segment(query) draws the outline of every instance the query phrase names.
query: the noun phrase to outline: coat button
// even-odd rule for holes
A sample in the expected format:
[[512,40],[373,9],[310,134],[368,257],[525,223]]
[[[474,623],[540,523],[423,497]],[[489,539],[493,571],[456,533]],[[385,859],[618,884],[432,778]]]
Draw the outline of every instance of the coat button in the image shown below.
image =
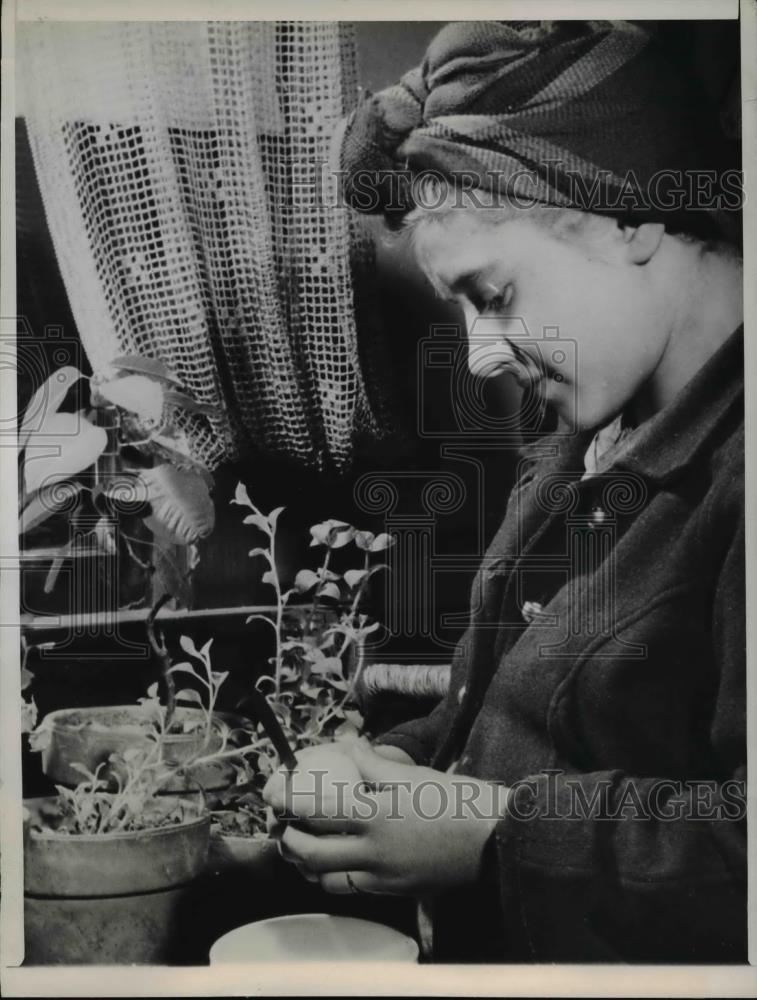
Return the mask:
[[466,686],[464,683],[459,690],[457,695],[458,703],[462,703],[466,692]]
[[597,507],[592,510],[591,516],[592,520],[595,524],[600,524],[604,522],[607,516],[606,512],[602,507]]

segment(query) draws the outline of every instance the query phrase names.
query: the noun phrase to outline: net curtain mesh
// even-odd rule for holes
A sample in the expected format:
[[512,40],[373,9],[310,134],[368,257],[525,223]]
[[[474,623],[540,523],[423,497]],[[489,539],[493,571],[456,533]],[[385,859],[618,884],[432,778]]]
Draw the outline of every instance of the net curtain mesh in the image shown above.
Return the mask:
[[382,398],[381,379],[369,386],[374,366],[359,362],[354,300],[355,287],[368,288],[372,244],[346,208],[331,207],[314,186],[316,165],[328,161],[332,134],[357,97],[354,38],[350,24],[318,22],[132,23],[39,23],[19,25],[19,87],[36,170],[56,254],[84,348],[95,372],[108,374],[110,361],[123,353],[140,353],[166,361],[197,399],[218,407],[218,417],[185,417],[193,452],[212,468],[251,449],[283,455],[311,467],[344,470],[350,466],[356,434],[380,437],[390,423]]

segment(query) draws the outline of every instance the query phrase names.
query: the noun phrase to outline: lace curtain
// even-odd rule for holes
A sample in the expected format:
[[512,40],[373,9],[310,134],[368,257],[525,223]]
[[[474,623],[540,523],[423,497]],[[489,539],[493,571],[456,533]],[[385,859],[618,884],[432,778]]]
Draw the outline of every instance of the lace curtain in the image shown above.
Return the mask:
[[212,468],[253,448],[285,455],[314,467],[348,468],[356,433],[381,434],[387,423],[377,400],[383,389],[367,386],[358,358],[354,292],[370,265],[370,244],[346,209],[329,206],[315,184],[318,164],[328,161],[331,135],[356,98],[355,48],[351,25],[336,22],[68,23],[20,24],[17,53],[22,107],[54,247],[84,348],[95,372],[109,374],[109,362],[124,353],[139,353],[164,360],[196,398],[217,408],[215,417],[188,416],[186,426],[194,453]]

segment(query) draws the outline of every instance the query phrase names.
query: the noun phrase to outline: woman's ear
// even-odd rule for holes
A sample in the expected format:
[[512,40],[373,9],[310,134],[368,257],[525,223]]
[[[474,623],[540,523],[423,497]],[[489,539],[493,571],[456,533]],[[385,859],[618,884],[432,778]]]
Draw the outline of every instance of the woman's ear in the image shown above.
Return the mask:
[[646,264],[654,256],[661,244],[665,231],[664,225],[659,223],[644,223],[636,227],[629,225],[622,226],[623,239],[626,246],[626,257],[629,262],[638,265]]

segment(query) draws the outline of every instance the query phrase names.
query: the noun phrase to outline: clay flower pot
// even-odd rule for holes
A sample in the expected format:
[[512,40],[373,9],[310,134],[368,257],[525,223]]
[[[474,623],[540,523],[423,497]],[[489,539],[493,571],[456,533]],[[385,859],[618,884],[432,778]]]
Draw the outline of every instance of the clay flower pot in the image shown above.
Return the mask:
[[[30,828],[25,845],[24,863],[26,963],[31,964],[119,964],[163,962],[170,957],[177,912],[184,903],[187,891],[206,867],[211,819],[189,803],[187,819],[181,823],[137,831],[82,835]],[[42,805],[55,800],[38,799],[25,802],[34,822]]]
[[[56,784],[74,787],[82,780],[82,774],[71,765],[79,762],[93,773],[99,764],[108,762],[110,755],[137,746],[149,745],[149,732],[152,716],[150,710],[138,705],[66,709],[51,712],[45,718],[42,725],[49,730],[49,743],[42,751],[42,770]],[[192,771],[190,775],[177,775],[162,790],[169,793],[197,792],[199,786],[205,791],[225,788],[233,783],[235,774],[232,762],[227,759],[200,766]],[[164,741],[165,760],[183,762],[200,753],[209,754],[219,749],[222,743],[220,732],[213,732],[207,746],[203,751],[204,733],[195,731],[170,733]],[[176,724],[200,722],[204,716],[199,709],[178,707],[174,717]],[[224,722],[232,729],[250,729],[250,723],[243,718],[226,713],[216,713],[214,717]]]
[[264,834],[256,834],[248,836],[223,833],[214,829],[211,833],[208,860],[208,872],[215,875],[232,874],[236,871],[244,873],[245,877],[252,877],[261,881],[270,881],[274,876],[279,855],[277,842],[269,838]]

